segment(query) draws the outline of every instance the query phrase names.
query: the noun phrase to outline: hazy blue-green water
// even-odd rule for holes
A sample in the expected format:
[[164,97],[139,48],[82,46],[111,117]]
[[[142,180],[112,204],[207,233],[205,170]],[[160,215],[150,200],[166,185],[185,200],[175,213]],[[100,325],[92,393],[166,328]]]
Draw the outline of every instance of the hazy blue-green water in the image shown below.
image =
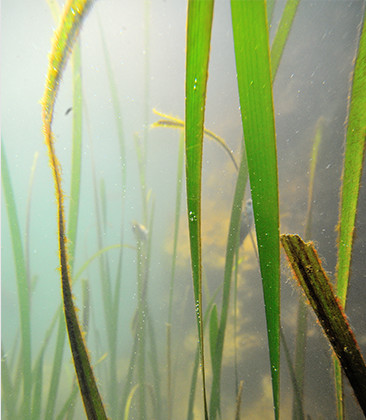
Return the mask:
[[[137,302],[136,240],[131,227],[132,220],[145,224],[134,135],[147,139],[145,173],[149,215],[154,208],[153,227],[150,231],[152,248],[148,278],[147,301],[155,333],[162,400],[161,420],[167,418],[167,389],[166,332],[173,239],[179,132],[167,129],[151,129],[149,125],[158,119],[152,109],[184,119],[186,1],[131,2],[97,1],[89,14],[81,33],[82,75],[84,102],[82,171],[79,222],[74,266],[76,270],[99,249],[93,183],[93,171],[98,185],[101,179],[105,181],[107,217],[102,233],[103,246],[123,243],[123,263],[118,331],[117,361],[118,397],[124,388],[134,337],[133,323]],[[320,151],[315,190],[312,236],[331,276],[335,273],[338,206],[349,83],[362,14],[363,1],[316,1],[302,0],[288,41],[274,86],[280,189],[281,232],[303,233],[306,211],[309,161],[316,122],[321,115],[325,120],[324,138]],[[57,247],[56,207],[52,176],[42,133],[40,100],[43,94],[50,43],[55,25],[46,2],[6,1],[2,2],[1,34],[2,38],[2,68],[1,77],[2,137],[7,154],[20,224],[24,237],[29,181],[34,154],[38,152],[31,200],[29,241],[30,273],[35,285],[31,297],[32,356],[34,362],[52,318],[61,300]],[[237,337],[238,378],[244,380],[242,419],[272,418],[272,399],[261,280],[249,237],[241,249],[242,263],[239,270]],[[210,297],[223,280],[227,234],[236,176],[232,163],[220,147],[210,140],[205,140],[203,166],[203,253],[205,278]],[[239,160],[241,134],[229,3],[217,0],[214,16],[205,126],[225,139]],[[184,184],[181,210],[172,327],[173,419],[186,419],[191,375],[197,339],[190,267]],[[309,318],[304,399],[304,410],[312,419],[336,417],[330,347],[311,313]],[[93,364],[105,357],[94,369],[108,410],[109,352],[103,307],[99,263],[96,259],[83,274],[90,289],[90,318],[87,342]],[[19,349],[19,314],[13,257],[5,204],[3,198],[2,215],[2,341],[6,360],[16,360]],[[365,192],[362,186],[361,191],[347,313],[363,353],[366,345],[364,269],[365,251]],[[70,192],[72,111],[65,115],[72,103],[71,72],[68,64],[58,95],[54,121],[57,154],[61,163],[67,218]],[[99,17],[103,29],[117,85],[126,150],[126,190],[122,212],[121,158],[98,21]],[[222,419],[234,418],[235,402],[234,357],[234,325],[231,313],[225,342],[222,382]],[[290,349],[294,351],[298,289],[283,262],[282,297],[282,324]],[[56,416],[70,393],[73,378],[73,369],[67,339],[62,367],[61,385],[56,399]],[[291,418],[292,388],[284,356],[281,377],[282,419]],[[45,354],[43,378],[44,401],[47,397],[54,354],[56,330]],[[346,381],[346,406],[349,419],[363,418]],[[113,285],[118,262],[118,249],[106,252]],[[197,384],[195,419],[203,418],[199,377]],[[80,281],[73,290],[80,317],[82,312]],[[274,11],[273,28],[277,25],[284,4],[280,1]],[[78,395],[74,418],[83,418],[84,412]],[[139,418],[136,399],[130,418]],[[147,384],[153,384],[153,374],[147,366]],[[154,419],[149,398],[148,419]],[[212,380],[208,366],[208,385]],[[221,294],[216,299],[220,309]]]

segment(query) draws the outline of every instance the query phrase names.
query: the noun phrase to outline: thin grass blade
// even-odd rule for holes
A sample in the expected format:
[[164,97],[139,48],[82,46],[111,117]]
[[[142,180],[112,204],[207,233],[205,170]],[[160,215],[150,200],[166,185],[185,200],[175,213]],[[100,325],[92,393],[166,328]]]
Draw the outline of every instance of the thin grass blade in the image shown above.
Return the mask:
[[16,281],[17,285],[21,336],[22,367],[23,389],[23,418],[30,418],[31,406],[31,393],[32,387],[31,364],[31,333],[30,310],[29,292],[26,267],[21,233],[17,213],[14,192],[11,183],[10,173],[4,146],[1,141],[1,172],[3,189],[10,230],[15,266]]
[[78,388],[76,384],[76,382],[74,382],[71,389],[69,397],[66,400],[62,408],[56,418],[56,420],[62,420],[72,418],[69,414],[70,414],[70,409],[73,410],[75,406],[78,393]]
[[4,346],[5,345],[1,344],[1,382],[2,408],[2,413],[6,413],[8,419],[13,419],[17,417],[15,413],[16,409],[16,402],[14,398],[15,396],[14,388],[11,376],[7,355],[4,351]]
[[284,350],[286,360],[289,371],[291,381],[294,395],[293,412],[293,419],[300,420],[304,420],[303,399],[301,394],[301,390],[297,381],[297,375],[293,364],[288,346],[282,328],[280,331],[281,335],[281,339]]
[[177,251],[179,231],[181,202],[182,194],[184,154],[184,132],[182,132],[180,136],[178,156],[177,169],[176,192],[175,218],[174,227],[173,249],[172,254],[171,273],[170,278],[169,293],[168,316],[166,326],[166,334],[167,378],[167,413],[168,420],[172,418],[173,403],[172,372],[172,362],[171,339],[172,322],[173,302],[175,279]]
[[[302,409],[304,394],[305,363],[307,327],[307,319],[308,309],[304,297],[300,296],[299,298],[297,314],[296,339],[294,361],[295,379],[296,377],[297,390],[294,389],[293,398],[293,415],[299,418],[299,413],[304,411]],[[318,159],[318,153],[322,141],[324,128],[324,121],[323,117],[320,117],[317,122],[313,142],[312,152],[310,160],[309,177],[307,214],[305,219],[304,238],[305,240],[309,240],[311,236],[313,200],[313,193],[315,181],[316,168]],[[288,358],[286,355],[286,361]]]
[[216,304],[214,304],[210,315],[209,332],[211,333],[209,334],[210,340],[210,350],[212,367],[212,371],[215,371],[216,357],[216,349],[218,332],[219,326],[218,317],[218,313]]
[[243,388],[244,382],[242,379],[239,384],[238,389],[236,401],[236,405],[235,420],[240,420],[240,415],[241,401]]
[[365,24],[362,31],[354,73],[347,129],[347,135],[341,197],[341,207],[339,224],[337,280],[337,294],[343,307],[345,306],[350,272],[351,257],[354,233],[356,215],[363,161],[365,151],[366,129],[366,27]]
[[[43,371],[44,355],[57,321],[62,318],[61,305],[54,315],[50,325],[47,330],[44,336],[42,341],[42,345],[34,364],[32,376],[33,382],[33,392],[32,415],[32,419],[36,420],[40,418],[39,414],[42,410],[42,401],[43,397],[42,393],[39,393],[39,389],[43,387]],[[48,395],[52,395],[52,389],[56,383],[54,378],[52,374],[51,379],[50,390]],[[59,321],[59,325],[61,325],[64,329],[64,322]],[[50,405],[48,399],[47,404],[46,413]],[[65,341],[64,338],[65,334],[63,331],[63,342]],[[63,343],[62,348],[63,350]],[[54,365],[53,368],[54,371]],[[52,410],[53,413],[53,407]]]
[[313,194],[315,182],[315,176],[320,146],[323,138],[324,125],[324,121],[323,117],[320,117],[317,122],[315,130],[315,135],[313,141],[312,153],[311,155],[309,173],[308,201],[307,206],[307,212],[305,222],[304,236],[305,240],[309,240],[311,235],[312,218],[313,202]]
[[279,419],[280,329],[280,271],[278,182],[275,132],[268,33],[265,1],[231,1],[234,43],[239,93],[243,127],[251,188],[264,296],[270,357],[275,417]]
[[42,401],[43,391],[43,363],[44,365],[43,353],[42,356],[38,359],[33,372],[33,380],[34,384],[32,404],[32,415],[31,420],[37,420],[41,418]]
[[248,170],[245,149],[243,146],[241,164],[240,162],[239,172],[236,184],[232,209],[227,243],[225,265],[223,291],[222,305],[220,321],[217,336],[215,354],[214,358],[215,362],[213,366],[213,377],[210,404],[210,418],[214,419],[220,409],[220,390],[221,370],[225,333],[228,315],[232,273],[233,271],[234,259],[239,242],[238,237],[240,229],[240,219],[242,211],[242,204],[248,177]]
[[[200,357],[200,343],[198,343],[196,349],[193,369],[191,379],[191,383],[190,388],[188,405],[187,420],[193,420],[194,418],[193,410],[195,398],[198,373]],[[205,328],[209,319],[214,304],[218,294],[221,290],[223,286],[219,285],[213,295],[208,302],[204,313],[203,320],[204,328]]]
[[271,51],[271,56],[272,76],[274,81],[277,72],[284,48],[293,22],[300,0],[287,0],[281,19],[280,23],[273,41]]
[[182,192],[182,188],[184,155],[184,136],[182,132],[179,144],[178,160],[177,167],[176,197],[175,217],[173,246],[172,259],[171,275],[169,293],[168,321],[170,325],[172,322],[173,297],[175,276],[176,262],[178,241],[180,213]]
[[[338,227],[339,227],[338,238],[338,253],[336,283],[337,295],[342,305],[345,309],[349,281],[356,216],[360,184],[365,151],[366,125],[366,94],[365,90],[366,78],[366,32],[365,25],[363,24],[356,61],[353,78],[350,107],[347,129],[345,156],[342,179],[340,213]],[[344,417],[343,396],[343,384],[341,371],[339,362],[334,358],[336,392],[337,398],[338,415],[341,419]]]
[[59,313],[58,320],[57,336],[56,341],[52,369],[51,377],[48,394],[46,408],[46,414],[47,418],[53,418],[57,397],[60,382],[62,361],[63,359],[65,344],[65,338],[66,332],[64,316],[61,310]]
[[36,167],[39,154],[37,151],[34,155],[33,162],[29,179],[29,185],[27,201],[26,212],[25,238],[24,241],[25,256],[26,272],[27,276],[28,290],[30,294],[29,298],[30,304],[30,308],[31,306],[32,284],[30,269],[30,256],[29,241],[30,235],[31,207],[33,186]]
[[204,406],[206,419],[208,418],[206,396],[204,352],[202,317],[202,277],[201,244],[201,187],[202,153],[206,93],[213,12],[214,0],[190,0],[188,4],[186,53],[186,95],[185,118],[186,173],[187,191],[187,205],[190,239],[192,271],[198,335],[200,343],[201,363],[202,369]]
[[[125,204],[127,176],[127,164],[125,148],[125,142],[123,124],[123,119],[116,81],[112,67],[111,60],[104,34],[103,28],[99,18],[98,20],[99,28],[109,84],[110,91],[119,144],[120,152],[121,182],[122,192],[121,196],[122,200],[121,207],[121,243],[124,238],[125,208]],[[111,337],[110,342],[110,355],[109,359],[110,367],[110,376],[108,396],[111,408],[111,416],[116,417],[118,405],[117,390],[117,339],[118,323],[120,304],[121,281],[123,261],[123,249],[121,247],[118,258],[118,266],[116,276],[115,287],[112,295],[114,295],[110,320],[111,328],[114,332]],[[106,203],[105,197],[101,194],[101,202]],[[103,212],[103,221],[106,220],[105,212]]]

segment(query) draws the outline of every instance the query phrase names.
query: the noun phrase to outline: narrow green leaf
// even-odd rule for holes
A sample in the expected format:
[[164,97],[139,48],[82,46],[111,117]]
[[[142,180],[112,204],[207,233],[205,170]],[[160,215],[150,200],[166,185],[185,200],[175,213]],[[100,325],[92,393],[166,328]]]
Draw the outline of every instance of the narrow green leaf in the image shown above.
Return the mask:
[[[366,94],[365,90],[366,78],[366,29],[364,23],[363,26],[354,71],[348,120],[346,139],[345,157],[343,170],[339,221],[338,244],[338,257],[337,264],[336,285],[337,295],[340,300],[341,305],[345,308],[349,281],[355,224],[360,184],[365,151],[366,125]],[[335,377],[338,415],[341,420],[344,416],[342,377],[338,361],[334,358]]]
[[32,283],[30,271],[30,248],[29,244],[30,234],[31,209],[32,195],[35,172],[39,153],[35,151],[33,162],[29,179],[29,184],[27,200],[26,213],[25,233],[24,238],[25,263],[26,267],[26,271],[28,287],[30,306],[31,308],[31,296],[34,289],[32,286],[36,284]]
[[213,378],[210,405],[210,418],[214,419],[220,407],[220,388],[221,370],[225,333],[227,321],[229,305],[231,284],[231,280],[233,269],[234,258],[238,245],[238,237],[240,229],[240,219],[242,211],[242,204],[245,192],[245,188],[248,180],[248,170],[245,149],[243,146],[242,157],[237,180],[235,190],[231,214],[226,253],[223,292],[221,316],[216,344],[215,357],[215,364],[213,367]]
[[133,345],[131,350],[131,354],[128,368],[126,377],[125,378],[125,384],[122,393],[121,403],[120,408],[120,412],[124,411],[126,406],[128,397],[132,388],[133,381],[133,377],[136,366],[137,353],[138,343],[138,338],[137,334],[134,334],[134,340]]
[[64,353],[65,343],[66,330],[64,317],[60,307],[58,312],[59,316],[57,318],[58,322],[57,335],[56,342],[54,350],[54,356],[53,360],[51,378],[50,382],[46,408],[46,418],[53,418],[57,397],[60,382],[62,362]]
[[151,396],[153,404],[154,418],[159,418],[160,414],[162,411],[161,381],[160,368],[158,362],[158,356],[159,354],[157,346],[157,339],[154,326],[152,317],[148,314],[148,329],[147,327],[148,336],[149,352],[148,350],[149,365],[151,369],[153,380]]
[[332,357],[334,368],[334,377],[336,396],[337,416],[337,420],[344,420],[345,412],[344,402],[343,381],[343,373],[339,362],[335,355],[333,353]]
[[279,413],[280,321],[279,220],[278,193],[278,182],[275,132],[270,65],[268,33],[265,1],[236,1],[231,1],[233,31],[240,102],[250,181],[263,286],[270,356],[275,417],[279,419]]
[[81,275],[94,260],[106,252],[110,250],[117,249],[121,247],[122,246],[127,247],[134,250],[137,248],[129,245],[125,245],[115,244],[113,245],[107,246],[102,249],[101,249],[96,252],[89,258],[85,261],[83,265],[79,268],[74,277],[74,282],[75,282],[79,279]]
[[311,233],[312,217],[313,201],[313,193],[315,181],[315,177],[316,167],[318,159],[319,149],[322,141],[324,128],[324,118],[320,117],[317,122],[315,130],[315,135],[313,141],[313,145],[311,157],[310,161],[309,176],[308,198],[307,211],[305,222],[305,226],[304,233],[305,240],[309,240]]
[[168,321],[171,326],[172,320],[173,298],[176,265],[177,251],[178,241],[179,225],[181,204],[183,177],[184,150],[184,136],[183,132],[180,138],[179,147],[177,169],[176,192],[175,220],[174,229],[174,238],[173,243],[172,262],[171,275],[169,291]]
[[281,20],[274,39],[272,45],[271,52],[271,56],[272,76],[274,81],[278,68],[287,39],[298,7],[300,0],[287,0],[285,8],[282,15]]
[[[297,389],[294,389],[293,398],[293,414],[304,412],[302,408],[304,395],[305,362],[306,348],[307,324],[307,318],[308,310],[303,296],[299,297],[297,316],[296,339],[294,362],[295,377]],[[323,117],[320,117],[317,122],[313,142],[312,152],[310,160],[309,177],[307,214],[305,219],[304,238],[305,240],[309,240],[311,235],[313,200],[313,193],[315,181],[315,176],[319,149],[323,138],[324,122]]]
[[268,22],[271,23],[273,14],[273,12],[276,2],[276,0],[267,0],[267,10]]
[[242,379],[239,384],[238,389],[236,401],[235,419],[236,420],[240,420],[240,416],[241,400],[243,388],[244,382]]
[[69,396],[66,400],[62,408],[56,418],[56,420],[62,420],[70,418],[70,410],[73,411],[76,403],[76,399],[78,394],[78,388],[76,382],[74,382],[71,388],[71,390]]
[[118,90],[114,74],[112,67],[110,56],[108,49],[103,30],[100,20],[98,20],[99,28],[100,33],[102,42],[102,48],[104,56],[107,72],[108,79],[115,120],[119,143],[121,158],[122,191],[122,198],[124,198],[126,187],[126,180],[127,176],[126,169],[126,158],[125,145],[122,114],[121,106],[118,94]]
[[215,303],[211,311],[210,320],[209,338],[210,336],[210,352],[211,356],[212,370],[215,371],[216,355],[216,348],[218,332],[218,316],[217,307]]
[[304,420],[303,403],[303,399],[301,394],[301,390],[297,381],[297,376],[295,370],[294,365],[291,358],[290,351],[288,347],[286,339],[282,329],[280,331],[282,344],[284,349],[286,362],[288,367],[291,381],[294,395],[293,412],[293,418],[297,420]]
[[365,150],[366,126],[366,25],[363,26],[355,67],[352,88],[350,110],[348,119],[345,158],[343,173],[343,179],[341,195],[341,210],[339,223],[337,281],[337,294],[343,307],[345,307],[350,271],[351,258],[355,223],[362,168]]
[[41,414],[43,390],[43,365],[44,361],[42,352],[42,356],[38,359],[33,372],[33,379],[34,387],[33,392],[32,409],[32,413],[31,420],[37,420],[41,418]]
[[1,344],[1,383],[2,407],[3,413],[6,413],[8,419],[13,419],[17,417],[15,413],[16,409],[16,405],[14,388],[11,377],[11,372],[8,361],[7,355],[4,350],[4,346],[5,345]]
[[[193,369],[191,378],[191,382],[189,396],[188,409],[187,416],[187,420],[193,420],[194,418],[193,410],[196,390],[196,386],[198,373],[199,364],[200,344],[198,342],[196,349]],[[214,303],[215,305],[215,300],[218,294],[222,290],[222,285],[219,285],[208,302],[206,308],[204,312],[203,320],[203,324],[204,328],[205,328],[209,319]]]
[[180,218],[181,200],[182,196],[184,153],[184,132],[181,132],[179,146],[177,168],[176,191],[175,217],[174,228],[173,248],[172,253],[171,273],[170,277],[169,294],[168,314],[166,326],[167,335],[166,333],[167,342],[166,346],[167,350],[166,354],[167,358],[167,405],[168,419],[172,418],[173,400],[172,377],[172,362],[171,339],[173,305],[173,301],[175,281],[175,276],[177,256],[177,251],[179,231]]
[[[65,326],[60,306],[53,316],[51,323],[46,332],[43,338],[41,347],[38,353],[38,355],[35,361],[32,375],[33,381],[33,395],[32,418],[35,420],[40,418],[38,414],[42,409],[42,395],[37,395],[38,390],[37,389],[41,384],[43,388],[43,371],[44,355],[55,327],[57,321],[59,321],[59,325],[65,330]],[[46,412],[46,416],[49,411],[53,413],[57,391],[57,387],[59,378],[54,364],[52,367],[52,372],[49,389]],[[61,347],[61,358],[62,360],[62,355],[65,332],[62,330],[62,335],[63,343],[59,346]],[[56,354],[60,349],[57,345],[59,342],[56,342]],[[54,360],[57,360],[57,353]]]
[[209,57],[214,0],[190,0],[188,4],[186,55],[186,95],[185,118],[186,176],[187,188],[187,207],[190,238],[192,271],[197,324],[200,347],[203,384],[203,394],[205,415],[208,419],[206,396],[203,330],[201,317],[202,311],[202,278],[201,255],[201,181],[202,159],[202,149],[204,125],[204,118]]
[[21,339],[23,390],[23,418],[30,418],[31,404],[31,391],[32,387],[31,370],[31,334],[30,311],[29,292],[27,278],[26,267],[23,247],[14,194],[11,183],[10,174],[3,142],[1,142],[1,171],[3,190],[8,218],[14,258],[18,296],[21,333]]
[[[99,27],[102,43],[102,47],[105,61],[110,92],[114,114],[114,118],[116,126],[119,143],[121,176],[121,184],[122,192],[121,197],[122,201],[121,206],[121,243],[124,239],[125,209],[127,174],[127,162],[125,148],[125,144],[122,109],[118,95],[118,91],[106,40],[104,34],[102,24],[98,18]],[[123,249],[121,247],[118,258],[118,264],[115,279],[115,286],[113,292],[113,301],[111,315],[108,321],[111,330],[110,347],[110,356],[109,360],[110,366],[110,379],[109,383],[108,394],[111,410],[111,417],[117,416],[117,405],[118,401],[117,394],[118,390],[117,381],[117,345],[118,341],[117,336],[119,329],[118,324],[121,294],[123,259]],[[101,202],[106,208],[106,200],[101,193]],[[106,213],[104,210],[103,215],[104,224],[106,220]]]

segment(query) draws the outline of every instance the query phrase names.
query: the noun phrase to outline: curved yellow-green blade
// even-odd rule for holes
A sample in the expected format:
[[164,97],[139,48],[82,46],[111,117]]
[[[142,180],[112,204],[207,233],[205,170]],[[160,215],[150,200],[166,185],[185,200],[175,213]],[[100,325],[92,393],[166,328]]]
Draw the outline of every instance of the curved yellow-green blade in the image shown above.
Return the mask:
[[202,315],[202,278],[201,255],[201,181],[202,159],[202,149],[204,125],[204,117],[209,56],[214,0],[190,0],[188,6],[186,57],[186,94],[185,117],[186,174],[188,219],[190,236],[191,258],[194,291],[197,325],[200,344],[202,374],[203,380],[203,391],[205,418],[208,418],[206,397],[204,353]]
[[124,420],[128,420],[129,418],[129,414],[132,401],[134,395],[136,391],[139,386],[139,384],[136,384],[131,390],[128,396],[128,397],[125,408],[124,413]]
[[[183,121],[178,118],[165,114],[160,112],[153,108],[153,112],[163,118],[163,119],[157,121],[150,126],[154,128],[160,127],[164,127],[182,129],[184,130],[185,126]],[[214,140],[221,145],[229,156],[234,165],[235,168],[238,172],[238,166],[234,156],[233,151],[229,147],[223,138],[219,136],[212,131],[204,127],[204,135]]]
[[59,27],[55,33],[50,56],[45,91],[42,101],[42,109],[43,126],[46,144],[48,148],[50,163],[54,176],[57,204],[60,266],[65,318],[72,354],[86,413],[89,419],[107,419],[95,380],[73,302],[65,235],[65,222],[63,204],[63,194],[61,184],[61,176],[60,165],[55,154],[53,136],[51,127],[56,96],[63,71],[70,51],[75,42],[83,20],[93,1],[83,0],[71,0],[66,3]]
[[[73,273],[73,266],[76,243],[80,195],[82,134],[82,103],[81,80],[81,56],[79,43],[77,42],[73,50],[71,62],[72,62],[73,103],[72,110],[73,129],[71,177],[70,204],[69,208],[68,231],[68,251],[70,263],[70,272]],[[67,331],[59,326],[58,345],[55,351],[51,379],[47,401],[46,416],[52,417],[55,409],[62,365],[62,361],[64,345],[64,337]],[[58,23],[61,15],[61,9],[56,0],[48,0],[47,1],[56,24]],[[63,318],[59,317],[59,322],[64,322]]]
[[252,197],[265,304],[271,368],[275,417],[279,418],[280,319],[280,272],[278,184],[276,146],[270,64],[270,59],[265,0],[247,1],[231,1],[233,31],[239,94]]

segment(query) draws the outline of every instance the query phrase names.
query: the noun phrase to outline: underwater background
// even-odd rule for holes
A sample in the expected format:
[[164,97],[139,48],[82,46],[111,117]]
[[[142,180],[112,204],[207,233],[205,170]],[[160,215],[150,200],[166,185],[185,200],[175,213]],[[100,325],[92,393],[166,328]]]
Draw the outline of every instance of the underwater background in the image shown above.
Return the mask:
[[[127,2],[101,0],[96,2],[87,17],[81,32],[81,69],[83,104],[81,192],[74,266],[75,273],[96,253],[107,246],[120,245],[103,252],[104,275],[110,279],[102,278],[99,259],[95,258],[83,272],[73,291],[80,318],[89,310],[86,340],[100,391],[108,411],[120,412],[130,362],[133,354],[138,298],[139,242],[151,241],[146,283],[147,337],[153,331],[156,348],[147,347],[145,370],[147,389],[147,419],[186,419],[197,342],[186,208],[185,185],[183,176],[171,324],[171,388],[167,388],[167,331],[176,209],[177,166],[180,140],[180,130],[150,127],[160,118],[152,109],[182,119],[184,115],[185,48],[187,3],[183,1],[160,0]],[[350,83],[363,15],[364,1],[301,0],[284,52],[273,88],[277,138],[281,231],[303,234],[307,206],[310,158],[317,124],[322,124],[323,130],[315,177],[311,234],[330,278],[334,277],[336,261],[336,233],[344,149],[345,129]],[[21,1],[3,0],[1,20],[1,135],[6,153],[26,257],[31,293],[32,362],[36,359],[61,300],[58,253],[55,194],[42,129],[40,100],[44,89],[51,38],[56,25],[47,2],[38,0],[30,6]],[[241,246],[237,290],[236,321],[232,302],[226,331],[221,383],[221,419],[235,418],[236,392],[235,377],[243,381],[241,419],[273,418],[273,405],[261,277],[252,241],[248,234]],[[230,213],[237,174],[232,161],[217,143],[204,139],[202,199],[202,228],[204,284],[204,304],[219,290],[215,301],[220,302]],[[224,139],[239,160],[242,137],[229,2],[216,1],[213,22],[205,121],[205,126]],[[331,348],[313,314],[309,309],[303,411],[313,419],[336,418],[336,409]],[[15,385],[21,372],[17,372],[20,342],[19,306],[14,259],[6,208],[2,205],[2,359],[7,361]],[[364,172],[360,192],[349,292],[346,313],[364,355],[366,350],[365,284],[366,232],[366,209],[365,176]],[[72,76],[70,62],[64,74],[56,105],[53,128],[58,158],[61,164],[67,218],[70,192],[72,138]],[[74,372],[67,338],[62,360],[60,383],[51,416],[47,411],[57,334],[55,326],[43,358],[42,418],[57,418],[75,385]],[[103,285],[105,281],[120,282],[117,346],[115,400],[111,400],[109,363],[110,353],[103,298]],[[299,289],[283,258],[281,286],[281,324],[290,352],[294,354]],[[293,389],[283,351],[281,357],[281,418],[292,418]],[[125,155],[121,155],[105,54],[109,57],[121,109],[119,119],[123,128]],[[347,418],[364,418],[345,379],[345,399]],[[284,1],[277,1],[272,15],[271,40],[283,11]],[[202,418],[201,383],[198,378],[193,418]],[[84,410],[78,393],[72,403],[75,407],[74,418],[85,418]],[[132,399],[130,418],[141,418],[137,399]],[[152,402],[160,392],[159,418],[154,413]],[[121,244],[123,248],[122,274],[116,280]],[[121,180],[121,166],[125,168],[126,179]],[[2,407],[3,418],[13,418]],[[89,299],[83,298],[82,283]],[[245,199],[251,198],[248,187]]]

